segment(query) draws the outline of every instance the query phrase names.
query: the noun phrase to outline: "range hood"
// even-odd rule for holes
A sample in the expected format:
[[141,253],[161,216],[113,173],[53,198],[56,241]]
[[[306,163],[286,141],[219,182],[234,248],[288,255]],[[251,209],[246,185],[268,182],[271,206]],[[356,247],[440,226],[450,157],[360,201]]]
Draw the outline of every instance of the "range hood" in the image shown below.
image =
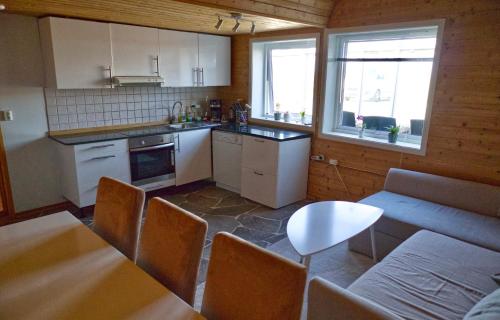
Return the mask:
[[161,86],[161,85],[164,81],[163,77],[157,76],[116,76],[114,77],[113,78],[113,84],[116,86]]

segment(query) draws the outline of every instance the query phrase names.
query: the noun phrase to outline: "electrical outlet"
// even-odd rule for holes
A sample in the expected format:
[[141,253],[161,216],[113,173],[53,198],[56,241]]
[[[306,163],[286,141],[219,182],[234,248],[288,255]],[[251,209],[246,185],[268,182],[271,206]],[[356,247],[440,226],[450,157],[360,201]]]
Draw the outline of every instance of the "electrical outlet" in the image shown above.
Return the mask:
[[336,159],[329,159],[329,164],[336,166],[338,165],[338,160]]
[[320,154],[318,155],[313,155],[309,158],[312,160],[319,161],[324,161],[325,159],[324,155]]

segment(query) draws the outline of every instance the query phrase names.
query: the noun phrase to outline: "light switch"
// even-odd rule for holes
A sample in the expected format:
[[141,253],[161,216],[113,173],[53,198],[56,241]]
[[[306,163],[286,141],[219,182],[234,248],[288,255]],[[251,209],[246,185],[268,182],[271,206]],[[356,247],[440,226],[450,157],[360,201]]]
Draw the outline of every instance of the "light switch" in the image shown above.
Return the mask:
[[12,121],[14,118],[13,111],[11,110],[1,110],[0,113],[0,121]]

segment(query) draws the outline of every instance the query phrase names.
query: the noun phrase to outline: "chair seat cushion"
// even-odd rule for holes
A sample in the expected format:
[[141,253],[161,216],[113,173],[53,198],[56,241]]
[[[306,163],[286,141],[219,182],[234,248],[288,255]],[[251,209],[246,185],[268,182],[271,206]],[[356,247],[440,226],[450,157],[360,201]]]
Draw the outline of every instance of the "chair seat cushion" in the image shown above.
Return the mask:
[[439,234],[424,230],[418,232],[399,246],[390,254],[349,286],[348,290],[356,294],[379,304],[405,319],[461,319],[480,300],[499,287],[490,275],[500,272],[500,253],[473,245]]
[[495,217],[482,215],[467,211],[419,199],[387,191],[381,191],[360,201],[362,203],[378,207],[384,209],[384,215],[377,223],[375,227],[378,231],[382,232],[402,240],[407,239],[416,232],[422,229],[426,229],[500,252],[500,219]]

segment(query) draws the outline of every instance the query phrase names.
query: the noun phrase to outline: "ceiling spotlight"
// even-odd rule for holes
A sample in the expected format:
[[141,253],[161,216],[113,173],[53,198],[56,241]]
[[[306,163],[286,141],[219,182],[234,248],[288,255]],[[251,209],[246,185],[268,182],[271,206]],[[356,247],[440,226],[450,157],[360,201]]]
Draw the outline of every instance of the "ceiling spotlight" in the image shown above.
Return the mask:
[[0,4],[0,11],[7,9],[5,8],[7,7],[3,4]]
[[219,16],[218,17],[218,21],[215,26],[215,28],[218,32],[221,28],[223,23],[223,19]]
[[250,32],[252,35],[255,34],[256,28],[255,22],[253,20],[252,23],[251,27]]

